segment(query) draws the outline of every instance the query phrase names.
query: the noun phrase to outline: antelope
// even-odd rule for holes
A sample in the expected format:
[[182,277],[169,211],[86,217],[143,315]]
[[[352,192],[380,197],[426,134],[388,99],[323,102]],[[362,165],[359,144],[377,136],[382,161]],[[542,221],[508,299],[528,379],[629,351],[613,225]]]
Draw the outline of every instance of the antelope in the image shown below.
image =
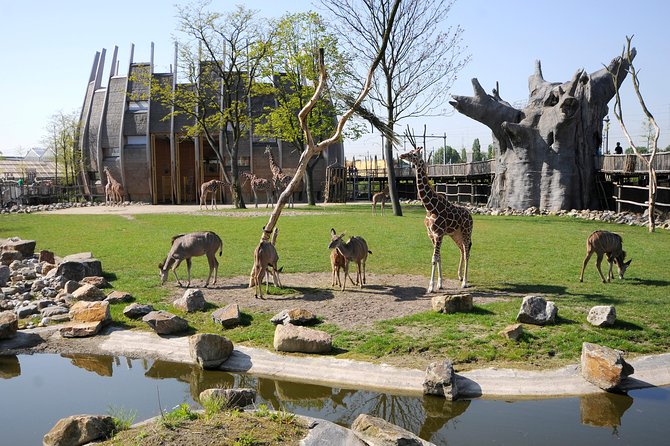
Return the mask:
[[218,235],[210,231],[206,232],[197,232],[185,234],[180,234],[172,237],[172,246],[167,256],[165,261],[159,264],[161,286],[165,283],[167,279],[170,268],[181,288],[182,284],[178,277],[176,270],[183,260],[186,260],[187,268],[187,283],[186,288],[190,287],[191,272],[191,261],[192,257],[206,255],[209,263],[209,274],[206,282],[204,286],[208,286],[213,272],[214,278],[213,284],[217,284],[218,262],[215,256],[217,249],[220,257],[222,254],[222,240]]
[[[340,288],[342,286],[340,278],[340,270],[344,268],[346,262],[346,258],[336,249],[333,249],[330,256],[332,272],[332,287],[335,287],[336,283]],[[355,285],[353,281],[352,279],[352,285]]]
[[372,214],[375,215],[376,211],[377,202],[380,201],[381,203],[381,214],[384,215],[385,203],[389,193],[389,188],[388,183],[380,192],[376,193],[372,196]]
[[[620,235],[606,231],[599,230],[592,233],[588,238],[586,244],[587,252],[581,269],[580,278],[580,282],[583,282],[583,276],[586,266],[594,252],[597,254],[596,267],[602,279],[603,283],[609,282],[614,277],[613,272],[613,263],[616,263],[620,279],[624,279],[624,274],[630,264],[632,259],[625,262],[626,253],[622,248],[622,239]],[[609,265],[608,275],[606,280],[601,269],[601,263],[605,253],[607,257]]]
[[263,275],[266,280],[266,293],[269,293],[269,278],[270,274],[269,267],[272,267],[272,276],[274,286],[282,287],[278,274],[282,269],[277,267],[279,257],[276,250],[275,245],[278,233],[278,228],[275,228],[271,241],[262,240],[256,248],[254,252],[254,265],[252,269],[250,277],[249,288],[254,287],[254,297],[263,299],[262,286]]
[[[341,291],[345,290],[347,276],[351,280],[352,284],[362,287],[366,282],[366,262],[368,254],[373,254],[368,250],[368,246],[366,242],[362,237],[354,236],[350,238],[348,242],[343,242],[344,233],[338,236],[334,228],[331,228],[331,241],[328,247],[330,249],[336,249],[345,258],[344,269],[344,280],[342,283]],[[351,260],[357,263],[357,279],[355,283],[349,274],[349,264]]]

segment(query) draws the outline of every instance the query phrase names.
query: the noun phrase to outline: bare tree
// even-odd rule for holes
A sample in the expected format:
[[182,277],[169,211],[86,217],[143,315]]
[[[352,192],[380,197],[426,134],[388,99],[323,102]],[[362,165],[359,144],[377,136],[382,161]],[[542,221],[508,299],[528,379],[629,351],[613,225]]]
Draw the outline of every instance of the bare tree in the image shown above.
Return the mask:
[[[308,116],[323,95],[326,87],[327,75],[325,65],[323,48],[319,52],[318,62],[319,70],[319,80],[313,95],[297,116],[305,136],[306,146],[301,155],[296,172],[289,184],[279,197],[276,206],[263,230],[261,240],[268,240],[274,229],[284,207],[303,177],[309,161],[341,138],[344,126],[361,104],[372,88],[373,76],[386,50],[394,24],[396,15],[400,4],[400,0],[395,0],[389,12],[387,20],[383,23],[381,43],[367,74],[366,79],[360,92],[352,105],[339,120],[332,136],[316,143],[308,124]],[[389,138],[393,139],[393,135],[389,134]]]
[[[75,111],[68,113],[60,111],[51,116],[46,128],[47,134],[43,139],[43,143],[54,152],[56,168],[55,176],[57,182],[63,182],[67,185],[74,184],[80,169],[80,165],[77,156],[76,146],[77,142],[79,119],[79,111]],[[63,168],[60,171],[59,166]]]
[[647,128],[654,128],[653,137],[646,136],[648,143],[647,148],[649,155],[645,157],[640,152],[625,124],[623,117],[620,93],[620,83],[616,81],[619,72],[615,70],[608,70],[614,78],[615,92],[615,100],[614,113],[630,146],[635,154],[647,167],[648,174],[649,178],[648,183],[648,226],[649,232],[655,232],[655,201],[657,189],[657,182],[656,173],[653,164],[657,151],[660,134],[660,129],[650,110],[647,107],[641,92],[639,82],[638,73],[633,64],[633,60],[636,54],[636,49],[630,46],[633,36],[626,37],[627,42],[622,51],[621,59],[627,61],[628,65],[627,71],[631,76],[634,89],[641,107],[648,122]]
[[[470,59],[469,55],[463,55],[464,49],[461,45],[463,29],[459,26],[449,27],[444,31],[436,32],[436,28],[447,20],[451,8],[456,0],[409,0],[402,3],[397,13],[396,24],[392,29],[388,44],[380,59],[380,73],[375,77],[370,97],[371,109],[385,112],[384,122],[391,130],[401,119],[432,115],[448,98],[448,92],[458,73]],[[336,2],[322,0],[322,5],[335,17],[341,37],[351,48],[351,52],[363,60],[372,60],[380,49],[380,43],[391,9],[391,0],[343,0]],[[391,201],[395,215],[402,216],[396,185],[393,158],[393,142],[387,140],[384,148]]]

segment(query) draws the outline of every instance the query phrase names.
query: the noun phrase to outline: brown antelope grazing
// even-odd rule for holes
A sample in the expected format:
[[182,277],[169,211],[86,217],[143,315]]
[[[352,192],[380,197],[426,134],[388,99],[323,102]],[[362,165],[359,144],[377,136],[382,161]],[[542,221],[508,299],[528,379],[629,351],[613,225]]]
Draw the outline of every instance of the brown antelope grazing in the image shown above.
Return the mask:
[[[624,279],[624,274],[630,264],[632,259],[625,262],[626,253],[622,248],[622,239],[620,235],[606,231],[599,230],[592,233],[588,238],[586,244],[587,252],[581,269],[580,278],[580,282],[583,282],[583,276],[586,266],[594,252],[597,254],[596,265],[597,269],[602,279],[603,283],[609,282],[614,277],[613,272],[613,263],[616,263],[620,279]],[[606,253],[609,265],[608,275],[606,280],[601,269],[601,261]]]
[[[332,273],[332,285],[334,288],[337,283],[338,288],[342,286],[340,278],[340,270],[343,269],[346,263],[346,258],[336,249],[332,249],[330,257],[331,261]],[[353,282],[352,280],[352,285],[356,285]]]
[[200,193],[200,209],[202,210],[203,205],[205,206],[205,210],[207,210],[207,196],[211,193],[211,204],[213,209],[216,209],[216,196],[219,189],[223,190],[223,188],[227,183],[223,181],[214,179],[209,181],[202,183]]
[[278,274],[283,268],[277,268],[277,264],[279,259],[275,246],[279,228],[275,228],[271,241],[262,240],[256,248],[254,252],[254,265],[250,277],[249,288],[254,287],[255,298],[263,299],[262,286],[263,277],[265,276],[266,282],[266,293],[269,293],[269,278],[270,274],[269,267],[272,268],[273,285],[277,287],[282,287]]
[[210,231],[206,232],[197,232],[177,235],[172,238],[172,246],[164,262],[159,264],[161,285],[166,282],[169,271],[171,268],[180,287],[183,286],[177,275],[176,270],[183,260],[186,260],[187,266],[187,283],[186,287],[190,287],[191,257],[206,255],[209,263],[209,274],[206,282],[204,286],[208,286],[213,272],[214,278],[213,284],[217,284],[218,262],[215,255],[218,250],[219,256],[222,256],[222,241],[218,235]]
[[384,215],[385,203],[388,197],[389,192],[389,188],[388,183],[380,192],[376,193],[372,196],[372,215],[376,214],[376,210],[377,202],[380,202],[381,208],[381,214]]
[[[338,235],[334,229],[331,229],[331,241],[328,248],[337,250],[345,257],[344,272],[345,274],[342,283],[341,291],[345,290],[347,276],[351,280],[352,284],[362,287],[366,282],[366,262],[368,254],[373,254],[368,250],[368,246],[366,242],[362,237],[352,236],[347,243],[342,240],[345,234]],[[349,262],[354,261],[357,265],[357,279],[355,283],[351,278],[349,274]]]

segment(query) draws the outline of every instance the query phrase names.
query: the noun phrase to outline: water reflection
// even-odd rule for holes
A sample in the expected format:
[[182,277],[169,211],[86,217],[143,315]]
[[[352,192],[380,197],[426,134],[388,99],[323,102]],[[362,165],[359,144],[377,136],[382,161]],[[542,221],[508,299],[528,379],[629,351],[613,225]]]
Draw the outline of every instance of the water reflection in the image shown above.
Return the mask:
[[609,427],[616,428],[621,426],[621,420],[624,414],[633,404],[633,398],[627,395],[607,393],[601,393],[591,394],[580,397],[580,412],[582,424],[600,427]]
[[[160,386],[160,399],[171,405],[182,401],[190,403],[197,402],[201,391],[215,387],[249,387],[257,390],[257,403],[299,414],[322,418],[348,427],[360,413],[368,413],[400,426],[436,444],[476,444],[496,442],[500,444],[536,444],[541,439],[544,445],[569,443],[602,444],[617,440],[627,443],[649,444],[670,434],[667,424],[657,420],[668,406],[670,394],[667,389],[652,389],[634,396],[600,393],[574,398],[504,402],[492,400],[450,401],[437,397],[412,397],[259,378],[249,375],[203,370],[195,365],[95,355],[54,355],[42,354],[30,356],[0,356],[0,378],[6,379],[1,387],[4,395],[12,401],[30,401],[40,398],[42,415],[34,405],[16,408],[16,418],[0,418],[0,432],[26,421],[26,426],[19,430],[24,437],[3,437],[3,444],[36,444],[32,442],[21,443],[37,418],[44,416],[43,425],[39,425],[36,440],[53,426],[56,419],[76,413],[106,413],[111,404],[135,410],[143,417],[156,416],[157,403],[152,390]],[[568,441],[564,433],[569,431],[575,441]],[[66,408],[62,397],[65,393],[69,395]],[[146,380],[163,380],[154,385]],[[625,435],[621,433],[621,425],[626,425]],[[635,400],[636,410],[629,410]],[[580,419],[573,416],[579,409]],[[19,361],[25,361],[23,372]]]

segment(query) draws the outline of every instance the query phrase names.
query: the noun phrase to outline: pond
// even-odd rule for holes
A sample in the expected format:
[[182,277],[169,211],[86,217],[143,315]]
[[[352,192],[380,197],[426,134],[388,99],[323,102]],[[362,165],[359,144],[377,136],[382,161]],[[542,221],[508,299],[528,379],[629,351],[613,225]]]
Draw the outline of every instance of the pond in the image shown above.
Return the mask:
[[633,391],[626,395],[600,393],[581,397],[534,400],[503,400],[480,399],[451,402],[435,397],[417,397],[321,386],[258,378],[250,375],[201,370],[193,365],[107,356],[37,354],[16,356],[0,356],[0,393],[3,405],[0,415],[0,444],[17,446],[41,444],[43,435],[61,418],[77,414],[107,414],[137,412],[136,421],[147,419],[184,402],[197,406],[194,401],[202,390],[213,387],[252,387],[258,391],[257,403],[294,413],[326,419],[348,427],[360,413],[368,413],[385,419],[439,445],[493,444],[508,445],[594,445],[663,444],[670,438],[670,424],[667,420],[670,403],[670,388],[657,388]]

